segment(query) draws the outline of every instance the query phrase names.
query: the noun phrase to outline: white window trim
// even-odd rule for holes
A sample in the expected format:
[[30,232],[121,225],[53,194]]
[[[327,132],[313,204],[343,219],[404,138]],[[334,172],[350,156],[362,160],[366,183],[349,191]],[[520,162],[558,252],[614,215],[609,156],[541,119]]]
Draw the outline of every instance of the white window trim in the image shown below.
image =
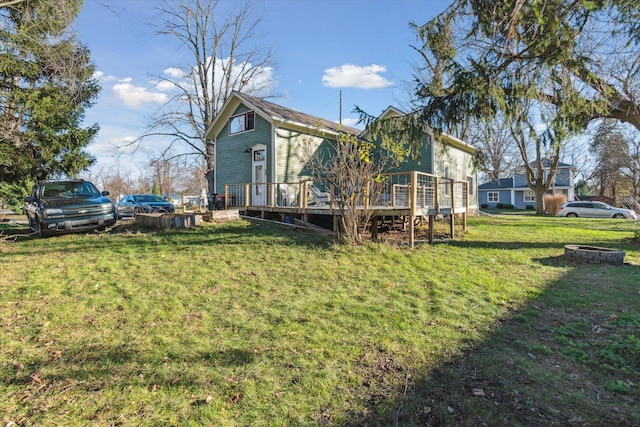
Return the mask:
[[[487,202],[494,203],[495,201],[495,203],[499,202],[499,192],[495,191],[497,192],[488,192],[487,195]],[[495,200],[491,200],[494,198],[491,196],[495,196]]]
[[536,200],[535,193],[531,190],[525,190],[523,193],[523,198],[524,202],[535,202]]

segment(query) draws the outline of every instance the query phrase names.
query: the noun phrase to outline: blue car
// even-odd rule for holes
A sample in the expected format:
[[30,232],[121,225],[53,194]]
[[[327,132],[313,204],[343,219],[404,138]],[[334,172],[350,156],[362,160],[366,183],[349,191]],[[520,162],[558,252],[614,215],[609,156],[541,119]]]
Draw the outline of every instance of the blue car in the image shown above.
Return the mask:
[[128,217],[132,217],[139,213],[174,213],[175,209],[174,205],[166,200],[159,196],[148,194],[131,194],[123,197],[116,205],[118,213],[118,218]]

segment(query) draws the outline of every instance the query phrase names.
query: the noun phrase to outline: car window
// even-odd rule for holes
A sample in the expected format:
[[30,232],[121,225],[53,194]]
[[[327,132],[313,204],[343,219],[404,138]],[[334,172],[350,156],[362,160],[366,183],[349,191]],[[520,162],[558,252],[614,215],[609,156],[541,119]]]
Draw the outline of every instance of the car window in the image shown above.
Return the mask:
[[138,202],[162,202],[164,201],[161,197],[152,195],[144,195],[140,196],[136,196],[135,199]]
[[58,183],[47,184],[42,187],[42,197],[45,198],[73,197],[100,196],[99,192],[93,184],[86,182],[62,182]]

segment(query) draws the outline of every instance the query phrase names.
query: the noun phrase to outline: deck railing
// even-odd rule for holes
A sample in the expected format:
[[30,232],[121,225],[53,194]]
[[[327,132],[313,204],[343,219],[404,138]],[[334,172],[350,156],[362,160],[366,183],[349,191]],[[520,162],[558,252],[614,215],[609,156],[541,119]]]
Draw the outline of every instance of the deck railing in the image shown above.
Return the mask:
[[[434,209],[436,213],[443,209],[451,209],[454,213],[456,209],[467,208],[469,199],[468,182],[454,180],[420,172],[414,171],[403,173],[390,173],[370,183],[369,199],[357,201],[360,206],[377,207],[409,208],[415,216],[417,209]],[[225,207],[253,207],[272,208],[281,207],[303,209],[328,207],[332,209],[339,204],[339,195],[329,186],[325,187],[326,192],[320,195],[310,191],[311,179],[290,183],[253,183],[231,184],[225,185]]]

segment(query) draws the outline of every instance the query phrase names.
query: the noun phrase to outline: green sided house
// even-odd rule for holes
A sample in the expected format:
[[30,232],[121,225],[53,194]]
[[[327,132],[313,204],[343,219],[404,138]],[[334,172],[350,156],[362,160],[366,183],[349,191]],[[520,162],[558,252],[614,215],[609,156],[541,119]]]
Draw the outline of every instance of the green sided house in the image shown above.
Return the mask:
[[255,184],[251,192],[251,204],[257,206],[267,202],[268,187],[261,184],[280,183],[279,188],[286,183],[290,184],[311,179],[311,173],[307,167],[302,145],[311,140],[319,145],[325,138],[336,139],[341,131],[356,135],[361,132],[357,129],[331,122],[268,102],[236,91],[230,95],[205,135],[209,139],[215,141],[215,193],[221,194],[225,193],[225,186],[249,183]]
[[[312,145],[319,146],[326,140],[336,140],[340,133],[349,133],[363,138],[367,138],[367,132],[311,116],[234,90],[207,131],[206,138],[215,142],[215,194],[226,194],[228,206],[265,206],[276,207],[301,206],[300,188],[296,184],[310,181],[312,177],[305,156],[303,145],[312,141]],[[473,159],[476,149],[462,141],[445,134],[427,136],[418,159],[405,162],[392,172],[408,174],[412,171],[434,175],[442,178],[440,195],[454,199],[456,190],[444,181],[466,182],[468,193],[466,205],[469,210],[477,210],[476,174],[473,167]],[[390,106],[380,117],[400,116],[405,113]],[[316,195],[317,200],[326,200],[327,188],[319,188],[323,194]],[[322,204],[317,202],[316,207],[320,208]]]

